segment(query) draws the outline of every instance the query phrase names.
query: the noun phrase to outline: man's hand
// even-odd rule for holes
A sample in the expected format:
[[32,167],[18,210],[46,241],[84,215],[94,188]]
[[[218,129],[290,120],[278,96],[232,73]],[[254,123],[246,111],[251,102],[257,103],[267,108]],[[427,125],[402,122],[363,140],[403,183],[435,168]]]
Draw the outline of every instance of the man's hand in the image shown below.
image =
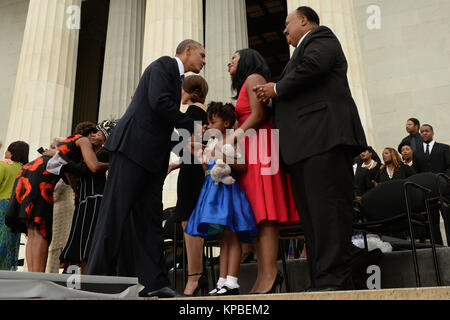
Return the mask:
[[258,100],[264,104],[268,103],[270,99],[274,98],[277,96],[274,89],[275,85],[276,84],[271,82],[264,85],[258,85],[253,88],[253,90],[256,94]]
[[193,155],[201,163],[202,161],[204,149],[206,148],[206,145],[205,145],[200,142],[196,142],[191,136],[191,141],[189,142],[190,148],[188,149],[192,156]]

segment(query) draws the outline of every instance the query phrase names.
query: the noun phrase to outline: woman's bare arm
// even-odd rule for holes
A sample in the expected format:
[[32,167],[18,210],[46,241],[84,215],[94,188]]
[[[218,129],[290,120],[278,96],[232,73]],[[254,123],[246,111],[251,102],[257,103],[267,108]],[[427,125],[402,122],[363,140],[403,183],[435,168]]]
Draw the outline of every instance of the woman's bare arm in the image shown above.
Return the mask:
[[83,158],[90,171],[94,173],[106,171],[109,167],[109,163],[107,163],[99,162],[90,142],[87,137],[83,137],[76,141],[76,143],[80,148],[82,152]]
[[251,89],[257,85],[262,85],[266,83],[263,78],[257,75],[250,75],[247,79],[246,86],[250,104],[251,114],[246,120],[245,122],[241,124],[240,128],[245,132],[250,129],[258,129],[265,118],[265,111],[264,106],[257,98],[256,93]]

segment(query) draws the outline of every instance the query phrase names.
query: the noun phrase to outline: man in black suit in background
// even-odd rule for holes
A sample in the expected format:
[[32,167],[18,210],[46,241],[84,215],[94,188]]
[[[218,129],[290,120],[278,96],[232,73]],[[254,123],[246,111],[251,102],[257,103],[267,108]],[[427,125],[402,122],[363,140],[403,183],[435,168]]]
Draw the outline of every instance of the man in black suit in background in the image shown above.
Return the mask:
[[[431,172],[436,174],[443,173],[450,177],[450,145],[438,143],[434,141],[434,131],[432,126],[428,124],[425,124],[421,127],[420,132],[423,143],[417,147],[417,149],[413,154],[413,162],[418,173],[427,172]],[[443,242],[440,231],[439,211],[433,211],[432,216],[436,244],[442,244]],[[443,213],[443,217],[448,223],[449,213]],[[450,232],[448,232],[447,236],[448,242],[450,239]]]
[[415,118],[411,118],[407,120],[406,127],[406,131],[407,131],[409,135],[402,140],[399,146],[406,143],[410,145],[413,151],[414,151],[421,146],[423,141],[422,140],[420,132],[420,121]]
[[260,100],[266,102],[272,98],[274,109],[274,123],[279,130],[281,158],[288,167],[292,180],[293,193],[303,226],[311,278],[311,291],[326,291],[352,289],[351,270],[351,256],[353,248],[351,244],[353,210],[352,206],[353,192],[353,175],[352,164],[353,158],[367,148],[365,136],[354,100],[351,95],[347,78],[347,62],[339,41],[329,28],[320,25],[318,14],[310,7],[300,7],[287,16],[284,33],[289,44],[296,48],[279,81],[254,88]]
[[162,190],[168,167],[172,133],[174,128],[187,130],[192,134],[194,130],[194,121],[179,110],[181,102],[181,89],[185,71],[199,73],[205,64],[205,49],[201,44],[193,40],[184,40],[177,48],[175,58],[164,56],[151,63],[143,73],[131,103],[126,112],[112,132],[105,146],[110,152],[110,163],[108,179],[105,188],[92,248],[87,267],[87,273],[93,275],[114,275],[125,221],[129,216],[133,241],[133,251],[135,271],[139,281],[145,288],[140,292],[140,296],[173,297],[175,293],[170,287],[163,256],[162,203]]
[[420,132],[423,142],[413,154],[413,161],[416,165],[418,173],[425,172],[444,173],[450,177],[450,146],[445,144],[438,143],[434,141],[434,131],[432,125],[425,124],[421,127]]

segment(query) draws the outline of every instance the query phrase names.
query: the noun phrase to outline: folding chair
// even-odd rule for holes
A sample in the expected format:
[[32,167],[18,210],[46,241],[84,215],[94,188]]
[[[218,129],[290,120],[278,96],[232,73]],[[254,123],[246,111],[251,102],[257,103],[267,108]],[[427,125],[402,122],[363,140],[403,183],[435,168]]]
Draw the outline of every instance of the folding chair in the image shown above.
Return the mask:
[[280,226],[280,235],[279,240],[280,238],[279,245],[281,254],[283,270],[283,275],[285,280],[286,292],[291,292],[291,288],[288,275],[286,261],[286,251],[284,245],[283,240],[296,240],[300,239],[304,240],[304,235],[301,222],[293,225],[285,226]]
[[[435,243],[433,235],[433,227],[431,221],[429,206],[429,196],[431,190],[411,181],[399,180],[395,180],[381,185],[364,195],[359,220],[354,223],[353,229],[363,231],[365,247],[368,250],[367,239],[367,233],[390,233],[402,231],[408,231],[410,236],[414,269],[417,288],[421,286],[420,276],[418,267],[415,240],[414,226],[427,226],[430,228],[431,240],[431,245],[435,270],[436,278],[438,286],[441,286],[440,274],[438,264]],[[378,205],[378,211],[382,208],[383,202],[379,200],[375,202],[370,197],[386,187],[394,200],[398,205],[395,210],[389,207],[384,208],[388,211],[398,211],[389,217],[385,217],[378,219],[367,219],[366,213],[371,210],[370,205]],[[415,197],[411,197],[410,189],[416,190]],[[365,203],[366,198],[369,198],[369,204]]]

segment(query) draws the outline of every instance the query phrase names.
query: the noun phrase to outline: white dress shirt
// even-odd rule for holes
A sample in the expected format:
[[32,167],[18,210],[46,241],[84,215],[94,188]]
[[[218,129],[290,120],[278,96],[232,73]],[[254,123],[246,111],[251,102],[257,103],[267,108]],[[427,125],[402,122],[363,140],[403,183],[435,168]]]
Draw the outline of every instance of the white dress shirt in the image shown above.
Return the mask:
[[[429,150],[430,154],[431,154],[433,147],[435,143],[435,142],[433,139],[432,141],[428,143],[429,147]],[[424,142],[423,144],[424,150],[425,155],[426,153],[427,145],[428,144]]]
[[175,57],[176,61],[177,61],[178,67],[180,74],[180,78],[183,74],[184,76],[185,71],[184,66],[181,60],[177,57]]

